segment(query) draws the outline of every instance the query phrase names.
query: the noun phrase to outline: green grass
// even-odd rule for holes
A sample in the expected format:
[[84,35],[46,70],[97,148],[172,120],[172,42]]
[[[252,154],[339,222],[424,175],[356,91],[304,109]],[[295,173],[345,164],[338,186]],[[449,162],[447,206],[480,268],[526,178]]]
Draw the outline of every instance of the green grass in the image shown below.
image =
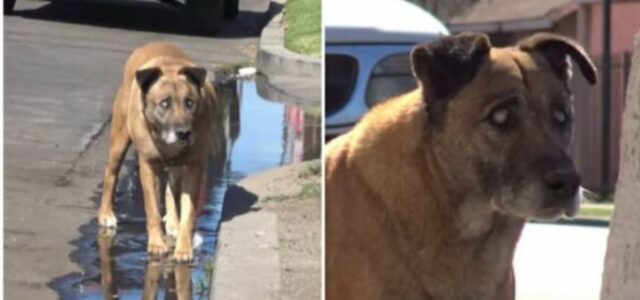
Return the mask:
[[605,194],[599,193],[595,193],[585,189],[582,193],[582,203],[577,215],[576,218],[587,219],[608,220],[609,222],[612,218],[614,207],[613,201],[614,191]]
[[282,194],[280,195],[266,196],[263,200],[263,201],[268,202],[281,202],[292,198],[294,196]]
[[320,57],[321,47],[321,0],[288,0],[285,9],[285,21],[286,25],[285,42],[285,47],[292,51],[316,57]]
[[288,200],[300,200],[321,197],[321,182],[320,177],[322,170],[322,164],[321,160],[317,159],[312,161],[306,162],[304,166],[302,166],[298,172],[297,176],[300,180],[300,188],[296,193],[288,194],[278,194],[266,196],[261,201],[270,202],[280,202]]
[[304,170],[301,171],[298,176],[300,178],[306,178],[312,176],[319,176],[321,172],[321,168],[322,166],[319,160],[314,160],[316,161],[309,162]]
[[264,197],[263,201],[268,202],[280,202],[290,200],[299,200],[313,198],[319,198],[321,195],[321,184],[317,181],[305,183],[297,194],[282,194]]
[[589,203],[612,203],[613,201],[614,191],[611,191],[607,193],[601,194],[603,193],[596,193],[585,189],[582,194],[585,200]]
[[201,296],[201,297],[205,296],[205,293],[209,291],[210,283],[212,282],[214,266],[214,260],[212,259],[208,259],[205,265],[205,278],[200,277],[196,279],[194,284],[195,284],[194,288],[195,292]]
[[304,112],[307,114],[318,117],[322,117],[322,108],[318,107],[303,107]]
[[282,194],[267,196],[263,198],[263,202],[280,202],[290,200],[300,200],[314,198],[319,198],[321,195],[321,185],[319,181],[315,180],[312,182],[304,183],[298,193],[294,194]]
[[321,195],[321,187],[320,182],[315,181],[310,183],[304,184],[300,192],[297,196],[296,198],[302,199],[315,198],[319,198]]
[[607,220],[611,220],[613,212],[613,204],[583,204],[580,209],[578,213],[577,218],[595,219]]

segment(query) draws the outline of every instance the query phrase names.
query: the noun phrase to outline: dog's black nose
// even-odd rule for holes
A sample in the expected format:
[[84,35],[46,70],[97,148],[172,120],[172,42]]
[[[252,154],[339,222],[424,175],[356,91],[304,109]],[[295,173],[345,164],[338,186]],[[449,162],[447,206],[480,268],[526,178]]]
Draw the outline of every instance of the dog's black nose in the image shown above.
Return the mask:
[[547,190],[555,197],[564,198],[568,198],[574,196],[577,192],[581,181],[580,177],[577,173],[573,168],[565,168],[563,169],[556,169],[551,171],[546,174],[544,178]]
[[183,141],[188,139],[190,137],[191,133],[191,131],[189,130],[176,130],[176,134],[178,138],[178,139],[183,140]]

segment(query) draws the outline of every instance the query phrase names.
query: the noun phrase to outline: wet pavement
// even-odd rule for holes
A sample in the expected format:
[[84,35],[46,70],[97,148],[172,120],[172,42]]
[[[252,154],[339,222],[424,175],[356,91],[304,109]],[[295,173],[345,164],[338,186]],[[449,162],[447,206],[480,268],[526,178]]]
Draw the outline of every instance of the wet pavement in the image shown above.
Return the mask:
[[[208,299],[218,230],[224,201],[234,201],[231,193],[226,193],[234,183],[251,174],[279,166],[316,158],[320,156],[320,120],[316,109],[305,109],[294,105],[264,100],[258,94],[254,80],[233,80],[217,87],[224,106],[223,112],[216,121],[225,129],[218,131],[216,138],[224,141],[227,146],[224,151],[213,154],[209,167],[206,198],[202,199],[196,232],[196,257],[192,264],[175,264],[169,258],[150,260],[146,252],[146,235],[143,203],[134,155],[130,152],[121,173],[116,194],[116,213],[119,220],[117,232],[107,232],[99,228],[95,219],[80,228],[81,237],[72,243],[77,247],[70,256],[71,260],[80,266],[82,272],[75,272],[56,279],[49,284],[57,291],[62,299],[105,299],[117,297],[121,299]],[[96,190],[92,199],[97,204],[101,190]]]
[[[53,279],[74,272],[89,275],[82,264],[69,259],[69,253],[76,253],[86,231],[92,230],[91,226],[78,227],[91,221],[97,214],[96,203],[88,199],[98,197],[107,155],[109,121],[114,94],[121,79],[123,66],[132,49],[150,41],[159,40],[174,43],[185,49],[197,63],[211,70],[221,65],[245,63],[254,59],[260,30],[267,21],[268,0],[241,0],[238,19],[225,21],[227,27],[220,37],[194,36],[183,30],[175,19],[177,14],[156,1],[107,0],[52,3],[47,1],[17,0],[14,16],[4,16],[4,217],[4,286],[3,295],[5,299],[55,299],[60,296],[49,285]],[[92,239],[94,254],[98,256],[98,239]],[[134,229],[137,222],[134,217],[126,226]],[[138,268],[141,279],[145,268]],[[117,235],[113,244],[120,245]],[[134,176],[122,173],[123,177]]]

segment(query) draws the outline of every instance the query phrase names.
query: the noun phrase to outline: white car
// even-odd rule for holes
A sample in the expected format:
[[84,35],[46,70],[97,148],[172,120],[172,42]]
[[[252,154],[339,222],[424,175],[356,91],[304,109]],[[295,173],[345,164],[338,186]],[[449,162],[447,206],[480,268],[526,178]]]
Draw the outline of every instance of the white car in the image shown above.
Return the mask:
[[416,87],[416,82],[412,75],[409,54],[415,44],[429,42],[449,34],[443,23],[421,8],[403,0],[324,0],[323,5],[326,13],[324,21],[325,29],[325,66],[326,136],[330,138],[348,131],[374,105],[391,97],[410,91]]

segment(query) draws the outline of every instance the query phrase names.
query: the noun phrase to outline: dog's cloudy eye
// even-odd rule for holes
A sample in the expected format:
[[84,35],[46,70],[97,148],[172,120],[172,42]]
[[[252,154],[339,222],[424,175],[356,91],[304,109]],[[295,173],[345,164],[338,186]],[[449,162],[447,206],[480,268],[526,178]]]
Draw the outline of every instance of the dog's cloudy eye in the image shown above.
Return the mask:
[[491,121],[494,125],[501,126],[503,126],[508,122],[509,118],[509,110],[506,108],[498,108],[492,112],[490,117]]
[[171,99],[167,98],[163,100],[159,103],[159,104],[161,108],[166,109],[168,109],[170,106],[170,100]]
[[567,114],[562,110],[561,109],[557,109],[553,111],[553,118],[557,123],[562,125],[566,123],[568,118]]
[[194,105],[194,101],[191,99],[187,98],[185,101],[185,106],[188,108],[192,108]]

